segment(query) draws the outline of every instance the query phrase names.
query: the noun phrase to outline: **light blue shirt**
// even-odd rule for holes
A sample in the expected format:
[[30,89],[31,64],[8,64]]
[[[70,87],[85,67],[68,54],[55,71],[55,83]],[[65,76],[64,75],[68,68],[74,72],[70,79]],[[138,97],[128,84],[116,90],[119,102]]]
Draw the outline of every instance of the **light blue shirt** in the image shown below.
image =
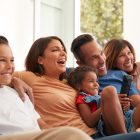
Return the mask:
[[[107,74],[103,76],[98,78],[98,82],[100,86],[99,89],[101,91],[102,91],[104,87],[111,85],[115,87],[116,87],[117,93],[120,94],[121,87],[123,82],[123,78],[125,74],[126,75],[128,74],[123,71],[119,70],[108,70]],[[136,88],[134,84],[134,82],[132,82],[131,85],[129,93],[129,96],[136,94],[138,94],[138,90]]]

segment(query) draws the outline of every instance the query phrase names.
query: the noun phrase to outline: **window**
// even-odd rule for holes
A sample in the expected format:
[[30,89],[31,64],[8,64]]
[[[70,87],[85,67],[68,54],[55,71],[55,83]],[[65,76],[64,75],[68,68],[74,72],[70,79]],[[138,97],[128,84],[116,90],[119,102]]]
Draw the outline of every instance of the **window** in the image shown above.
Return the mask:
[[80,18],[80,27],[81,33],[90,33],[95,36],[100,44],[102,45],[112,38],[117,37],[122,37],[123,29],[123,0],[81,0],[80,13],[81,13]]

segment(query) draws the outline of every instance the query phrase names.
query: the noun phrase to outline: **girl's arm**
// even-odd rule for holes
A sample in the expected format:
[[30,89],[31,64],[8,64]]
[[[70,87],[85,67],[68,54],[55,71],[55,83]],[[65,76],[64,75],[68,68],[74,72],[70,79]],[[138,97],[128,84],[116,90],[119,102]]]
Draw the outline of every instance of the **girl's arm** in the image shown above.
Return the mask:
[[92,112],[91,111],[90,107],[86,104],[78,104],[78,108],[81,116],[84,121],[87,125],[87,126],[91,127],[95,127],[97,124],[100,118],[101,114],[101,108],[97,109],[96,111]]

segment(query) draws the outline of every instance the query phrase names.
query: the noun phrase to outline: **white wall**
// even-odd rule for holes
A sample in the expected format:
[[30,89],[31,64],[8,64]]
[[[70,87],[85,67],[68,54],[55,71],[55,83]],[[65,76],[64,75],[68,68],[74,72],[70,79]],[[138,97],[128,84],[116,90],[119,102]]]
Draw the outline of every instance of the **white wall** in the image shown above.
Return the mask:
[[47,0],[43,0],[42,2],[41,0],[40,9],[40,32],[41,36],[56,35],[60,37],[64,36],[63,35],[63,26],[64,28],[63,21],[63,16],[62,18],[63,10],[61,5],[61,1],[63,0],[53,0],[51,1]]
[[72,0],[63,0],[63,3],[62,3],[64,11],[63,14],[64,20],[63,18],[64,26],[65,24],[63,31],[64,29],[63,35],[63,39],[65,42],[65,44],[67,48],[68,59],[67,60],[67,66],[70,67],[74,66],[74,57],[70,50],[72,41],[74,39],[75,33],[75,6],[74,8],[75,3],[74,2],[76,1]]
[[50,35],[54,35],[58,36],[63,40],[65,45],[66,45],[68,58],[67,61],[67,66],[73,66],[73,60],[74,58],[70,50],[70,46],[72,41],[74,37],[74,31],[75,27],[74,20],[75,16],[74,15],[75,10],[74,9],[74,0],[42,0],[41,2],[40,19],[40,35],[43,36]]
[[136,60],[139,61],[140,61],[140,1],[138,0],[124,0],[124,26],[123,24],[124,30],[124,38],[128,40],[134,47],[136,51]]
[[[3,33],[7,35],[8,37],[12,37],[9,35],[14,35],[21,32],[27,35],[28,36],[26,33],[26,31],[33,32],[31,28],[30,27],[34,28],[33,27],[33,7],[32,3],[34,3],[30,0],[4,0],[0,0],[0,27],[0,33],[3,34]],[[21,35],[22,37],[22,34]]]
[[24,59],[31,44],[33,40],[33,1],[31,0],[0,0],[0,35],[3,35],[7,37],[9,41],[15,57],[15,62],[17,70],[18,69],[23,69],[24,67]]
[[[20,70],[24,69],[24,61],[28,51],[33,41],[39,37],[43,36],[52,35],[57,35],[62,38],[62,39],[66,45],[68,53],[68,59],[67,66],[74,66],[74,58],[70,50],[70,46],[73,39],[76,36],[80,33],[80,0],[0,0],[0,35],[3,35],[7,37],[9,41],[13,51],[15,58],[16,70]],[[137,56],[137,61],[140,61],[140,50],[139,52],[140,40],[139,38],[140,34],[140,20],[139,16],[140,10],[140,0],[124,0],[124,37],[130,41],[135,48]]]
[[73,56],[70,51],[70,45],[72,40],[74,36],[74,0],[0,0],[0,35],[3,35],[8,38],[9,41],[15,57],[16,70],[23,70],[24,68],[24,61],[28,51],[32,44],[34,40],[42,36],[55,35],[59,36],[63,40],[66,45],[68,53],[68,59],[67,66],[73,66]]

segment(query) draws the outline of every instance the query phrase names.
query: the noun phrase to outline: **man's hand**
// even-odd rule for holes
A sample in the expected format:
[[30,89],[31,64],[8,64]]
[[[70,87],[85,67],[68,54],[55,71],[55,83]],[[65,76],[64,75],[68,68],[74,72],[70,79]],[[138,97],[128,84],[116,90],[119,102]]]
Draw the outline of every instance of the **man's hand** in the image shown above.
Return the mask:
[[25,101],[25,97],[24,94],[26,93],[29,97],[32,103],[34,103],[34,99],[33,95],[32,88],[25,83],[25,82],[18,78],[14,77],[12,79],[11,85],[18,93],[20,98],[24,101]]
[[130,104],[132,100],[126,96],[128,95],[126,94],[118,94],[121,106],[122,106],[123,111],[128,111],[130,107]]

